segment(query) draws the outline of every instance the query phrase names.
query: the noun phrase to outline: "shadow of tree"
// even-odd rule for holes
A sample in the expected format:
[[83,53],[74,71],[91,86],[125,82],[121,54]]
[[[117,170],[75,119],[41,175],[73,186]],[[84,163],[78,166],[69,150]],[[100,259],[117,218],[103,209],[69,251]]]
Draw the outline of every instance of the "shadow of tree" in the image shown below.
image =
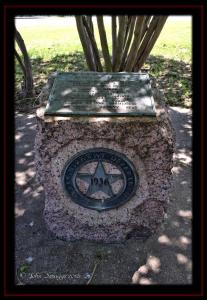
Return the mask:
[[138,249],[137,253],[141,258],[136,270],[132,275],[132,283],[141,285],[162,284],[191,284],[192,282],[192,225],[192,171],[191,167],[192,129],[191,125],[192,117],[190,110],[178,107],[172,107],[169,111],[176,134],[176,150],[174,154],[174,166],[172,170],[173,178],[173,182],[170,193],[170,200],[167,211],[167,216],[157,233],[146,241],[142,248]]
[[173,171],[173,186],[171,190],[170,203],[168,204],[167,217],[165,221],[161,226],[156,234],[148,239],[144,244],[142,248],[138,249],[137,255],[141,258],[134,273],[132,275],[131,279],[133,284],[177,284],[179,285],[192,283],[192,235],[191,229],[192,223],[191,196],[191,169],[190,164],[181,164],[179,160],[175,160]]
[[[35,96],[38,96],[41,91],[42,87],[46,84],[48,76],[53,72],[57,71],[66,72],[86,71],[88,70],[86,61],[82,52],[76,52],[67,54],[69,55],[63,54],[54,56],[51,60],[46,61],[41,58],[43,57],[36,57],[35,59],[31,59],[32,67],[34,82],[34,88]],[[16,106],[16,110],[23,110],[31,111],[34,101],[35,103],[35,98],[31,99],[22,99],[20,96],[20,91],[22,80],[22,72],[17,62],[16,65],[16,77],[15,84]]]
[[[156,78],[156,81],[160,90],[164,93],[166,104],[173,106],[191,107],[191,99],[192,93],[191,88],[192,84],[191,79],[191,65],[184,62],[166,58],[162,56],[155,56],[151,55],[147,60],[142,70],[147,72]],[[46,82],[49,75],[53,72],[58,71],[65,72],[88,71],[87,64],[83,52],[78,51],[73,53],[56,55],[51,60],[45,61],[40,57],[31,60],[33,70],[35,94],[36,96],[40,93],[43,86]],[[18,109],[25,108],[29,110],[36,99],[24,99],[20,98],[20,90],[22,79],[22,74],[17,62],[16,64],[16,80],[15,84],[16,100],[16,108]]]
[[185,148],[186,149],[191,149],[192,145],[192,114],[190,110],[186,108],[174,107],[170,107],[169,109],[169,113],[175,130],[177,134],[176,141],[176,148],[179,149]]
[[192,103],[192,82],[191,65],[182,61],[178,61],[173,59],[168,59],[162,56],[156,56],[150,55],[146,62],[145,66],[150,74],[155,77],[159,88],[163,93],[165,97],[165,100],[168,105],[173,106],[191,107]]

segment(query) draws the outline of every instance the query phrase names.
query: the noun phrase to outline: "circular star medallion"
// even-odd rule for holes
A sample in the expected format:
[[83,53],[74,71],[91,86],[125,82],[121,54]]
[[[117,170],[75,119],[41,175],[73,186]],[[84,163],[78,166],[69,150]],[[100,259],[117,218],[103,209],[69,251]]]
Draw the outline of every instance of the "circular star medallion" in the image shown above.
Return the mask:
[[124,155],[111,149],[99,148],[84,150],[80,152],[67,162],[62,174],[62,184],[67,195],[70,196],[71,200],[84,207],[100,211],[117,207],[125,203],[134,195],[137,188],[138,180],[138,176],[132,162]]

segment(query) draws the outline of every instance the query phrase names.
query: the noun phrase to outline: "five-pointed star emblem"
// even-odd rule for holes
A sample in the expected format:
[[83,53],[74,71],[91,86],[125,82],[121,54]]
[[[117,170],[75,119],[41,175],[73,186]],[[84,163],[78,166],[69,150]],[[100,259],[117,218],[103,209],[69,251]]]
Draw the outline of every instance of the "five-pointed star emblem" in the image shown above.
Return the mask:
[[112,189],[111,184],[117,181],[118,180],[123,179],[123,175],[121,174],[107,174],[101,161],[98,161],[94,174],[82,173],[77,173],[77,178],[78,178],[88,183],[89,183],[89,185],[86,194],[88,196],[90,196],[96,192],[101,191],[108,195],[110,197],[114,196],[113,190]]

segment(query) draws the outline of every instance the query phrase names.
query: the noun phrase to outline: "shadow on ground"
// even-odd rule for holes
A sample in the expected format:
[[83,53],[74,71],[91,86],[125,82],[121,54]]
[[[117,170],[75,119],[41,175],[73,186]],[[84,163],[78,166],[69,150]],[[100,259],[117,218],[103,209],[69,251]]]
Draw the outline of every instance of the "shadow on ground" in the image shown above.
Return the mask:
[[[155,77],[159,88],[164,94],[165,102],[169,105],[174,106],[191,107],[192,95],[191,65],[184,62],[166,58],[163,56],[156,56],[150,55],[142,69],[146,71],[151,75]],[[45,61],[40,57],[31,60],[34,79],[35,96],[38,96],[46,82],[48,77],[51,73],[56,71],[63,72],[67,72],[88,71],[87,65],[83,53],[78,51],[73,53],[58,55],[54,56],[51,60]],[[20,87],[22,79],[22,73],[18,64],[16,62],[16,107],[19,111],[24,110],[30,111],[34,103],[36,106],[35,98],[31,99],[22,99],[20,96]]]
[[163,92],[166,103],[171,106],[178,106],[190,108],[192,103],[192,80],[191,65],[182,61],[178,61],[173,59],[168,59],[163,56],[156,56],[150,55],[146,62],[145,66],[148,66],[148,71],[151,75],[155,77],[159,88]]
[[155,236],[150,238],[143,246],[142,251],[145,252],[144,264],[140,265],[139,266],[133,275],[132,280],[133,283],[144,284],[190,284],[192,279],[191,242],[191,229],[192,211],[191,207],[192,193],[191,189],[192,187],[191,160],[192,155],[191,148],[192,147],[191,140],[192,134],[191,125],[191,110],[177,107],[171,107],[169,111],[176,134],[176,151],[174,155],[173,182],[171,190],[170,201],[166,218],[159,231]]
[[[177,135],[176,152],[174,156],[173,181],[168,212],[165,221],[156,234],[144,242],[134,239],[130,239],[123,243],[114,243],[106,244],[83,241],[67,242],[57,239],[46,227],[43,219],[44,199],[43,189],[35,179],[34,158],[35,118],[33,114],[25,114],[17,112],[15,116],[16,122],[16,203],[15,207],[16,231],[16,280],[17,284],[127,284],[191,284],[191,220],[192,216],[191,209],[191,110],[172,106],[169,110]],[[93,270],[94,274],[91,280]]]

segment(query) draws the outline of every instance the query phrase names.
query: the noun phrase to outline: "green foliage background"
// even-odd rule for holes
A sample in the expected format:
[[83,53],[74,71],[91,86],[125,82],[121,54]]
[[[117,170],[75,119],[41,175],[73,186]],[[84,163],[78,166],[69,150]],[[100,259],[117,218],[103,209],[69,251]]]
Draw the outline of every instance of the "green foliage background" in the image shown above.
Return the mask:
[[[87,66],[84,57],[81,45],[76,28],[74,17],[67,18],[67,24],[63,22],[63,17],[55,18],[51,17],[49,25],[47,22],[38,25],[33,22],[28,26],[24,26],[23,23],[16,27],[20,32],[24,40],[31,59],[33,71],[35,88],[35,94],[38,95],[46,81],[49,74],[54,71],[87,71]],[[170,105],[187,107],[191,107],[191,64],[192,42],[191,34],[192,28],[191,20],[168,19],[147,61],[143,68],[153,76],[155,76],[159,87],[163,92],[165,96],[166,103]],[[19,98],[19,89],[22,79],[22,73],[17,61],[15,62],[16,68],[16,97],[17,103],[24,103],[24,99]],[[110,51],[112,43],[111,38],[111,32],[110,19],[106,17],[105,22]],[[99,48],[100,44],[97,27],[95,25],[95,33],[97,37]],[[59,19],[61,22],[56,21]]]

